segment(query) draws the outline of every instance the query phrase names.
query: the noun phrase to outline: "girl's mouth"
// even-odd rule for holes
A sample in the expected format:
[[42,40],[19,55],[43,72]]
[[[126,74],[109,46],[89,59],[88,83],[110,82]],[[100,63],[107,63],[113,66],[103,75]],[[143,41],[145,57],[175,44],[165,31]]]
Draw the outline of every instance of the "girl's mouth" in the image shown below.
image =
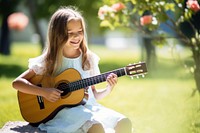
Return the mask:
[[71,44],[79,44],[80,41],[70,41]]

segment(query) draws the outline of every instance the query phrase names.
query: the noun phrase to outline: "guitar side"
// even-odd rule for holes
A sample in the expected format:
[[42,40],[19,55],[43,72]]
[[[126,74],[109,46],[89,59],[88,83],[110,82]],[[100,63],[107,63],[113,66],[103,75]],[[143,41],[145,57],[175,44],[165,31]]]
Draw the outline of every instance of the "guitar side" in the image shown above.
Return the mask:
[[[79,105],[84,97],[84,89],[80,89],[73,92],[74,93],[69,93],[63,96],[59,100],[55,102],[51,102],[47,100],[41,96],[32,95],[28,94],[18,91],[18,100],[20,109],[22,116],[26,121],[31,123],[33,125],[37,125],[41,123],[44,123],[53,118],[57,113],[59,111],[65,107]],[[55,78],[52,78],[44,76],[35,76],[29,81],[35,85],[43,87],[54,87],[56,88],[59,83],[63,82],[67,83],[75,81],[81,79],[79,72],[74,69],[67,69]]]

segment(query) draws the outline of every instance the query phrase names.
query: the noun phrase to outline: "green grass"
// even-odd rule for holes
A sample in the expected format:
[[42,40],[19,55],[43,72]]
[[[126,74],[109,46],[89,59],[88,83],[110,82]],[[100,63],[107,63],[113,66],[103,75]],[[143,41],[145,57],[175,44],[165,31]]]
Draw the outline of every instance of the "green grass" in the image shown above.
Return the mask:
[[[145,78],[134,78],[132,81],[128,76],[120,77],[118,81],[118,84],[110,95],[99,101],[99,102],[108,107],[116,110],[122,113],[131,119],[136,133],[200,133],[199,106],[199,95],[197,94],[191,96],[195,87],[195,83],[191,74],[185,69],[178,59],[174,58],[169,54],[162,55],[158,58],[156,67],[151,68]],[[38,45],[26,44],[15,44],[12,45],[12,56],[0,56],[0,103],[1,107],[0,112],[0,127],[2,127],[7,121],[22,120],[18,105],[16,93],[17,91],[12,88],[11,84],[12,80],[18,76],[22,72],[27,69],[28,59],[36,56],[40,54],[40,49]],[[96,46],[90,45],[91,50],[98,54],[101,58],[100,63],[100,67],[102,72],[108,71],[128,65],[128,64],[140,61],[140,53],[134,53],[132,49],[116,50],[111,50],[101,46]],[[191,65],[191,59],[187,56],[191,54],[186,51],[182,60]],[[105,87],[105,82],[97,85],[98,88]]]
[[11,52],[12,50],[12,55],[10,56],[0,56],[0,103],[1,107],[0,112],[0,127],[2,127],[5,123],[6,121],[19,120],[23,120],[21,116],[19,108],[17,98],[17,94],[16,96],[17,91],[14,89],[13,89],[11,84],[14,78],[15,78],[20,74],[27,69],[27,65],[28,61],[29,58],[37,56],[40,52],[40,48],[36,45],[34,45],[26,43],[20,43],[20,45],[16,44],[13,44],[12,47]]

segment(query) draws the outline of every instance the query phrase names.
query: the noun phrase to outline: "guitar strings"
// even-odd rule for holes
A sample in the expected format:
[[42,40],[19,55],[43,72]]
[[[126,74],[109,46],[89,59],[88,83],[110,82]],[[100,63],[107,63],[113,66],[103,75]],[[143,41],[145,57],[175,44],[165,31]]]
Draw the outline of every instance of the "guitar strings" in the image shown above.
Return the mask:
[[63,90],[68,89],[69,93],[70,92],[83,88],[88,87],[88,86],[96,84],[102,82],[106,81],[107,76],[111,73],[115,73],[118,77],[125,75],[125,71],[124,68],[120,68],[122,69],[119,69],[105,73],[104,73],[101,75],[99,75],[92,77],[78,80],[74,82],[66,83],[60,85],[59,87]]

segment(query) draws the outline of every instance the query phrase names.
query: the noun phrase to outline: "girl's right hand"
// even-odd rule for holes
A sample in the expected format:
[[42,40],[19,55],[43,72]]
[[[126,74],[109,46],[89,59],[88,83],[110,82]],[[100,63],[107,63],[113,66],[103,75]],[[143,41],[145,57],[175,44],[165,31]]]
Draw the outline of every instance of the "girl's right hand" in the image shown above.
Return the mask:
[[59,99],[61,98],[61,93],[62,93],[64,92],[60,90],[55,88],[44,88],[45,91],[44,96],[47,100],[51,102],[55,102]]

